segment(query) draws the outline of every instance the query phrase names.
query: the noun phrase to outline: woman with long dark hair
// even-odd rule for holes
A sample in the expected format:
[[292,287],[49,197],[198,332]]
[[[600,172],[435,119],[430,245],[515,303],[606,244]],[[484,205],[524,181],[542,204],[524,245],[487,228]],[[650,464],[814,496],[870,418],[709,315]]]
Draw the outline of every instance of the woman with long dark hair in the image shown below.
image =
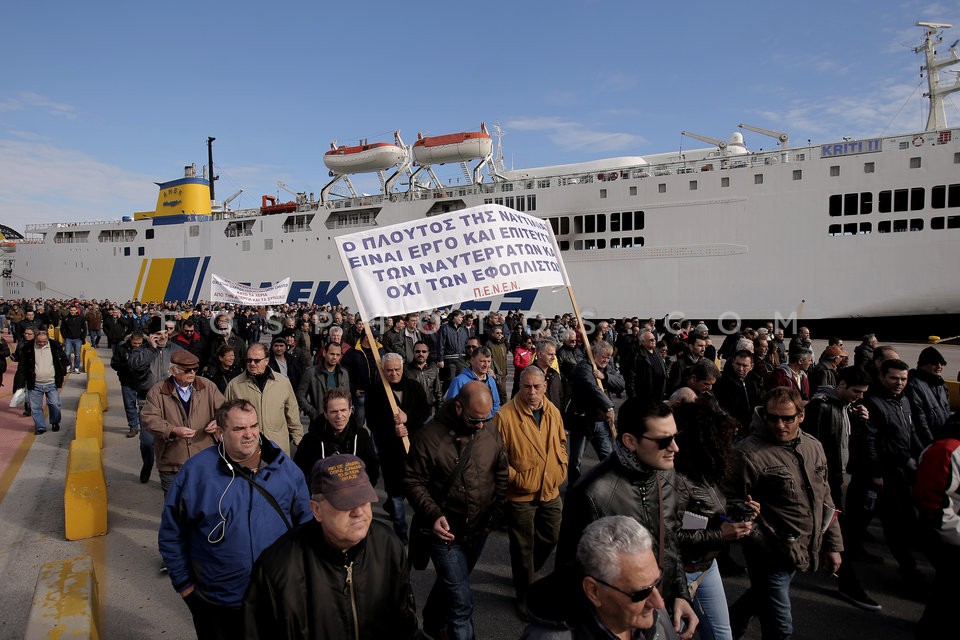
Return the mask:
[[675,406],[674,415],[678,430],[676,441],[679,448],[675,461],[680,493],[680,509],[683,514],[683,527],[679,535],[681,556],[692,597],[692,605],[700,620],[698,631],[702,640],[732,640],[726,597],[716,559],[730,543],[750,535],[753,521],[761,507],[755,501],[728,505],[720,489],[728,472],[733,450],[733,438],[739,426],[735,419],[717,409],[713,403],[699,400]]

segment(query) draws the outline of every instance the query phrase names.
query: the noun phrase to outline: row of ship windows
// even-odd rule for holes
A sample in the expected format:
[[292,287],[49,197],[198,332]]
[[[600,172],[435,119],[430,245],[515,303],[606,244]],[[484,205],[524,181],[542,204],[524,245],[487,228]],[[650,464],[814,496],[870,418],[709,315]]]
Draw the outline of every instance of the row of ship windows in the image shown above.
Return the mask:
[[[920,218],[913,219],[885,220],[877,223],[877,232],[882,233],[916,231],[922,231],[924,227],[924,220]],[[851,235],[864,235],[872,232],[872,223],[867,222],[859,223],[831,224],[828,228],[828,235],[832,236]],[[960,215],[931,217],[930,228],[934,230],[953,229],[960,229]]]
[[[908,189],[885,190],[878,193],[877,202],[877,212],[882,213],[924,210],[926,204],[924,187],[916,187]],[[833,217],[844,215],[865,215],[873,212],[873,194],[869,192],[838,194],[829,197],[829,215]],[[930,206],[934,209],[953,208],[960,207],[960,183],[949,185],[938,185],[931,188]]]
[[609,216],[609,231],[614,233],[641,230],[645,227],[644,211],[626,211],[618,212],[579,215],[560,217],[551,217],[547,219],[551,225],[556,236],[588,234],[595,233],[606,233],[608,229],[608,214]]
[[[493,204],[505,206],[520,211],[535,211],[537,207],[536,194],[529,194],[525,196],[521,195],[489,198],[484,198],[484,204]],[[508,186],[512,189],[513,184],[505,185],[503,191],[511,190],[505,188]]]
[[601,238],[578,239],[572,242],[568,240],[562,240],[558,241],[559,249],[563,252],[571,250],[571,246],[574,251],[604,249],[608,247],[612,249],[644,247],[644,239],[641,235],[636,237],[624,237],[607,239]]

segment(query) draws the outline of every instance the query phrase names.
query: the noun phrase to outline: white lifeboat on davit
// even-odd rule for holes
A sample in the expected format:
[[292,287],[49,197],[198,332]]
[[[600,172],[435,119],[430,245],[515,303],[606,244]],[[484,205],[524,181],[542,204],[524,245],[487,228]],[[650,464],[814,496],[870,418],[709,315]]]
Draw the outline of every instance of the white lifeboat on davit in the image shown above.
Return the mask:
[[405,150],[396,144],[379,142],[352,146],[336,146],[333,142],[331,145],[332,149],[324,154],[324,163],[330,171],[336,174],[349,174],[374,172],[388,169],[401,163],[405,157]]
[[462,132],[438,136],[424,137],[418,133],[418,139],[413,146],[413,159],[416,164],[423,165],[444,164],[464,161],[477,158],[485,158],[491,154],[493,146],[492,138],[487,132],[485,125],[481,123],[481,131],[475,132]]

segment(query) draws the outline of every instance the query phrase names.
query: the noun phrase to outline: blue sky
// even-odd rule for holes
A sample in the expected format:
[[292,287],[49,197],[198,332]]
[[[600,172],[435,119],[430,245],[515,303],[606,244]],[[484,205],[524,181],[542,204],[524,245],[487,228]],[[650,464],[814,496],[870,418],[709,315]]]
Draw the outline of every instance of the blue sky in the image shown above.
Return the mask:
[[[261,194],[278,195],[276,179],[302,191],[318,192],[329,178],[321,159],[331,141],[390,140],[395,128],[411,144],[419,131],[432,135],[477,129],[481,121],[503,126],[507,167],[540,166],[706,146],[679,134],[682,129],[726,139],[741,122],[789,132],[793,144],[921,130],[926,122],[919,69],[922,60],[909,49],[921,41],[917,20],[953,23],[941,51],[960,35],[960,1],[941,2],[844,0],[795,2],[615,2],[611,1],[419,2],[186,2],[144,3],[112,0],[88,3],[53,1],[9,4],[4,10],[5,32],[0,44],[0,222],[21,230],[26,223],[116,218],[155,206],[157,182],[181,177],[184,164],[206,162],[205,137],[214,135],[218,200],[244,187],[233,207],[259,206]],[[947,101],[947,121],[960,124],[960,98]],[[770,148],[772,139],[747,133],[748,148]]]

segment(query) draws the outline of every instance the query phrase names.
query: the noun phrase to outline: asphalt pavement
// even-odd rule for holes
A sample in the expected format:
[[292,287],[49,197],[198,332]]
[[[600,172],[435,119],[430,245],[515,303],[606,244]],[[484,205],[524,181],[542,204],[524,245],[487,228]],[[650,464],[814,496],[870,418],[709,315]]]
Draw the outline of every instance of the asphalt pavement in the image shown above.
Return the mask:
[[[63,430],[34,437],[31,420],[8,408],[9,390],[4,388],[0,429],[18,434],[29,431],[13,449],[0,451],[6,466],[0,477],[0,609],[0,639],[23,637],[39,569],[43,563],[86,554],[93,556],[100,586],[104,639],[195,638],[189,612],[161,570],[156,540],[162,496],[156,471],[148,484],[139,483],[140,462],[137,438],[125,438],[127,430],[116,376],[108,370],[109,409],[105,415],[104,456],[109,508],[107,536],[72,542],[64,540],[63,490],[68,446],[74,435],[75,410],[86,383],[86,374],[70,374],[63,389]],[[864,588],[884,607],[880,612],[864,612],[836,598],[836,580],[823,573],[796,576],[792,592],[796,640],[847,638],[898,640],[914,637],[912,627],[922,612],[923,593],[908,590],[899,579],[896,566],[883,543],[883,535],[876,521],[869,529],[875,539],[867,545],[868,550],[885,558],[885,564],[858,566]],[[472,576],[477,637],[484,639],[518,639],[524,625],[515,615],[506,533],[494,531]],[[418,606],[422,607],[434,578],[431,569],[412,572]],[[949,364],[945,375],[954,379],[960,362],[960,347],[940,346]],[[748,587],[746,577],[724,579],[730,603]],[[904,360],[913,365],[923,345],[897,345]],[[932,568],[917,550],[921,571],[932,581]],[[746,638],[759,638],[759,625],[755,621]],[[387,520],[381,506],[374,505],[375,516]],[[585,465],[595,464],[597,458],[589,451]],[[108,363],[108,350],[100,349],[100,356]]]

